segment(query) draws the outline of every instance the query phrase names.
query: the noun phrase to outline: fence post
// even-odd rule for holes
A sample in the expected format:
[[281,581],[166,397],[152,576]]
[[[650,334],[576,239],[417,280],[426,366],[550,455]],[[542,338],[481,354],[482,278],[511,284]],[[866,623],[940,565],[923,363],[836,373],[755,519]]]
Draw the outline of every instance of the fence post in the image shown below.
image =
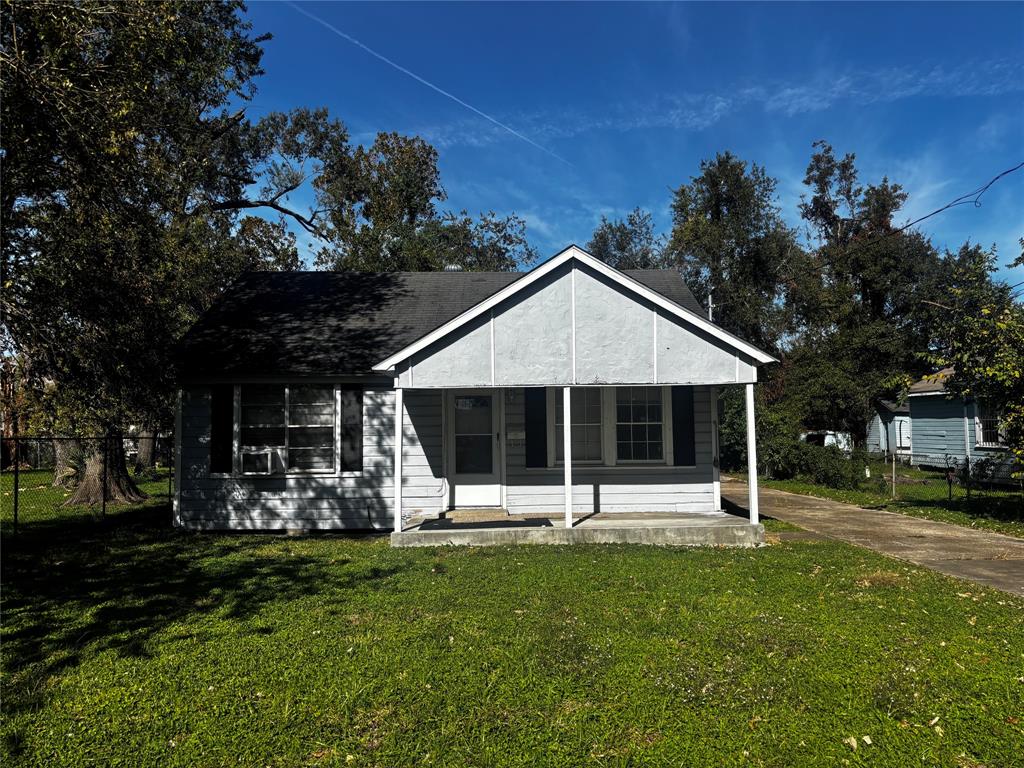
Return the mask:
[[167,447],[169,448],[168,455],[169,476],[168,477],[168,503],[172,503],[173,497],[174,471],[175,471],[174,462],[174,457],[173,438]]
[[102,493],[101,514],[101,518],[105,518],[107,499],[107,479],[108,475],[109,447],[109,434],[103,437],[103,449],[102,453],[103,457]]
[[969,504],[971,500],[971,466],[970,457],[965,460],[965,475],[966,497]]
[[17,533],[19,513],[19,475],[20,453],[19,438],[13,438],[14,476],[13,482],[14,484],[13,503],[13,532]]

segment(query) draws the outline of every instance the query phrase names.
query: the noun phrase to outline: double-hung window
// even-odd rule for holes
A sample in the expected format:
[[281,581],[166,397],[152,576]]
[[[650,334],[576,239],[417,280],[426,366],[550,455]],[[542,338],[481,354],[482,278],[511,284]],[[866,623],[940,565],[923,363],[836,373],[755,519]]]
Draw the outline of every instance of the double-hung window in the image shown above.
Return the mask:
[[264,474],[322,472],[333,472],[335,464],[335,426],[336,416],[334,387],[329,384],[278,385],[274,384],[250,384],[240,386],[240,437],[241,471],[246,474]]
[[[573,463],[599,463],[603,460],[602,437],[602,389],[597,387],[583,387],[571,389],[571,454]],[[563,438],[564,420],[564,403],[562,394],[559,390],[555,395],[555,462],[564,462],[564,442]]]
[[663,463],[665,456],[664,433],[664,411],[662,399],[662,387],[617,387],[616,392],[616,453],[618,462],[640,462]]

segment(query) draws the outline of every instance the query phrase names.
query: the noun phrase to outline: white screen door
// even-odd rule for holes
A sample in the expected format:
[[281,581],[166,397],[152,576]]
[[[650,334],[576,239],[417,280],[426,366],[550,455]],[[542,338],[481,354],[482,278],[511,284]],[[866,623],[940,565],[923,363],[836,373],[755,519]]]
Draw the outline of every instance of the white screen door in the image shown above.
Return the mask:
[[449,478],[452,488],[452,502],[454,507],[474,507],[501,506],[498,429],[499,419],[499,403],[495,392],[456,392],[449,393],[450,414],[449,431],[451,464]]

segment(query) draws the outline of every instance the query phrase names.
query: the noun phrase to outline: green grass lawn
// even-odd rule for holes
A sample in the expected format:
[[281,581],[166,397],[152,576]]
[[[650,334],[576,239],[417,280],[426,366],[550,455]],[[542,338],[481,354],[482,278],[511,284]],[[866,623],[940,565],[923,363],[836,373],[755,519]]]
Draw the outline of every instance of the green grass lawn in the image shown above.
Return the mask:
[[[52,528],[56,533],[72,521],[98,518],[101,513],[101,506],[66,506],[66,502],[73,492],[52,485],[53,475],[52,470],[27,470],[19,472],[18,485],[19,489],[18,524],[35,530],[37,535],[42,528]],[[146,507],[167,506],[169,495],[169,469],[162,467],[153,470],[152,476],[136,480],[138,487],[150,497],[142,506]],[[14,471],[5,470],[0,476],[0,529],[5,533],[11,532],[14,520]],[[117,516],[124,509],[109,504],[107,514]]]
[[949,500],[947,483],[942,473],[897,465],[897,499],[891,497],[891,465],[873,461],[871,468],[872,476],[859,490],[839,490],[816,484],[806,479],[779,480],[761,479],[760,483],[765,487],[826,498],[870,508],[880,509],[1024,538],[1024,494],[1018,489],[985,489],[968,500],[961,488],[954,488],[954,498]]
[[622,546],[394,550],[384,540],[188,534],[162,528],[166,509],[125,512],[101,525],[70,521],[60,538],[27,530],[5,545],[3,564],[3,764],[49,766],[496,766],[500,765],[1021,766],[1024,740],[1024,602],[835,542],[786,543],[756,550],[695,550]]

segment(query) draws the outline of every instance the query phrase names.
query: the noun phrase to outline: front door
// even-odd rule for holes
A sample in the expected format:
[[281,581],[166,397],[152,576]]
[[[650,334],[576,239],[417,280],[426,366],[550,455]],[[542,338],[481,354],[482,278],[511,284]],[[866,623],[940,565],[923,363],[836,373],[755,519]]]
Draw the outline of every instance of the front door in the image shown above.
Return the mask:
[[449,480],[451,488],[450,501],[453,507],[497,507],[501,505],[499,422],[500,399],[498,391],[467,391],[449,391],[449,427],[448,431],[450,451]]

